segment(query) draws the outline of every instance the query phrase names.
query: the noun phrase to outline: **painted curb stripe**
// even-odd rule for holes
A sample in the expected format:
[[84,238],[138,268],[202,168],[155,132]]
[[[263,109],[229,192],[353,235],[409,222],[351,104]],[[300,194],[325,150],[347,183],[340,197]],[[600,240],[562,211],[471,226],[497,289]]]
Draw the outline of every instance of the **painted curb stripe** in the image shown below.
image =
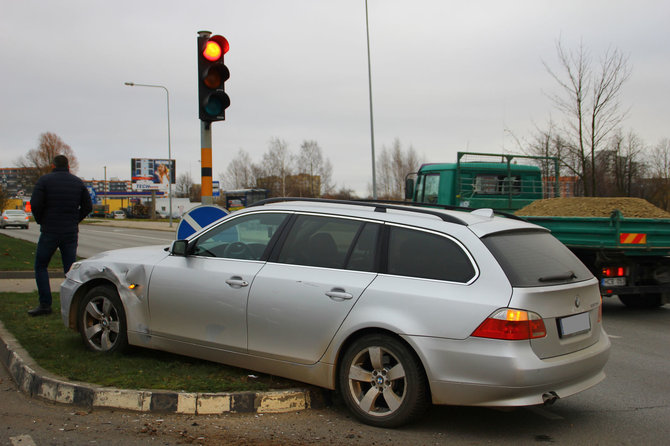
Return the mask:
[[165,413],[179,413],[196,415],[217,414],[228,412],[275,413],[290,412],[323,407],[328,404],[327,393],[318,389],[311,388],[264,392],[202,393],[194,393],[163,391],[131,390],[101,387],[89,384],[67,382],[42,370],[6,329],[0,320],[0,362],[8,371],[20,390],[30,396],[65,404],[70,404],[91,409],[96,408],[115,408],[142,412]]

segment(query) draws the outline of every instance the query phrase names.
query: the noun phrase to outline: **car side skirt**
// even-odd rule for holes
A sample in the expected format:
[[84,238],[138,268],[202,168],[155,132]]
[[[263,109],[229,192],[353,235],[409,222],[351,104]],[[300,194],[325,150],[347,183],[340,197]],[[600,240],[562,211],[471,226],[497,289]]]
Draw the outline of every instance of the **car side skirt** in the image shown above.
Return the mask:
[[242,352],[229,351],[166,338],[128,331],[128,337],[129,343],[136,346],[160,350],[168,352],[202,359],[273,375],[333,390],[334,368],[333,364],[318,363],[307,365],[267,358],[262,358]]

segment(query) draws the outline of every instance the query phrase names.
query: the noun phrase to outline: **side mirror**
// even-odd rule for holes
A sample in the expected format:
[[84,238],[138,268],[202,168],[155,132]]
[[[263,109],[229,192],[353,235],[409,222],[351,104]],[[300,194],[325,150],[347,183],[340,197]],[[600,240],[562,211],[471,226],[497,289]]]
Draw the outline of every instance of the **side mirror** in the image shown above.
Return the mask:
[[405,199],[408,200],[412,200],[414,196],[414,179],[410,178],[407,178],[405,184]]
[[176,240],[174,241],[173,241],[170,249],[170,253],[173,255],[178,256],[187,256],[188,241],[186,240]]

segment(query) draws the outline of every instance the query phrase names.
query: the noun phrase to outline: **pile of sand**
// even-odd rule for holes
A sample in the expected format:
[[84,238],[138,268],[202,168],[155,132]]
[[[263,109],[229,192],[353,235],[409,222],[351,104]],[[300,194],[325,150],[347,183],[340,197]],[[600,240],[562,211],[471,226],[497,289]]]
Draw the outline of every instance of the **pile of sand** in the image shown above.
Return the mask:
[[558,198],[538,200],[514,213],[520,216],[567,216],[590,217],[610,217],[613,210],[620,210],[625,218],[670,218],[669,213],[653,205],[644,199],[623,197],[612,198],[602,197],[574,197],[570,198]]

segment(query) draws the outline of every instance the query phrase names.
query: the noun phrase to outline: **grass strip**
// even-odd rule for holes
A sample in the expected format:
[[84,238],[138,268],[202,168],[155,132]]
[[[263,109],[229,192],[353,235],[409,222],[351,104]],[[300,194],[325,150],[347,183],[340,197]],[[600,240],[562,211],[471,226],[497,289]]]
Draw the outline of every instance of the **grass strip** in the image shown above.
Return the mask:
[[[34,267],[36,244],[31,242],[14,238],[0,233],[0,271],[32,271]],[[59,252],[53,256],[48,268],[62,271],[62,263]]]
[[207,361],[132,346],[125,353],[97,353],[86,350],[79,334],[65,327],[60,317],[60,303],[58,295],[54,294],[54,314],[42,317],[29,317],[26,312],[38,302],[37,293],[0,293],[0,320],[41,367],[68,380],[88,382],[99,385],[130,389],[161,389],[191,392],[215,392],[260,391],[304,386],[292,381]]

